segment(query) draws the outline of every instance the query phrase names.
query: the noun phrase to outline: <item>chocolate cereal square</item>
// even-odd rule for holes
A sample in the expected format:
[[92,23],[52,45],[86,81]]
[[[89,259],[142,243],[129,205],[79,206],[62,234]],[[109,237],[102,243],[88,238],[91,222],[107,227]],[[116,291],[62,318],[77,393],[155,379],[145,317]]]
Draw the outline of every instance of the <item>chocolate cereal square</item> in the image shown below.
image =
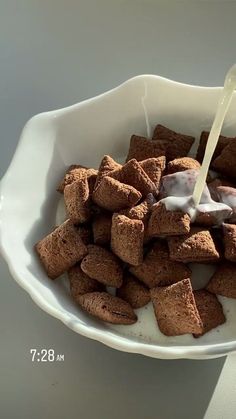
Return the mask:
[[96,216],[93,221],[92,226],[93,233],[94,243],[100,245],[105,245],[110,243],[111,235],[112,216],[109,214],[101,213]]
[[236,225],[234,224],[226,224],[226,222],[223,226],[224,243],[225,253],[225,258],[230,261],[235,262],[236,262]]
[[150,292],[156,318],[160,331],[167,336],[175,336],[189,333],[196,334],[202,333],[203,329],[203,325],[196,306],[192,289],[191,283],[189,279],[185,279],[168,287],[159,287],[153,288]]
[[161,201],[153,205],[150,217],[148,224],[148,233],[150,237],[166,236],[181,235],[188,233],[190,230],[190,218],[188,214],[181,211],[171,211],[167,210],[165,206]]
[[165,169],[165,166],[166,160],[165,156],[159,156],[161,157],[153,158],[149,158],[140,162],[140,164],[143,169],[149,177],[154,184],[155,186],[155,193],[158,194],[160,187],[160,183],[162,175]]
[[206,288],[210,293],[221,295],[230,298],[236,298],[236,264],[231,262],[225,261],[220,264],[211,278]]
[[141,220],[131,219],[123,215],[118,214],[114,213],[112,218],[111,239],[111,248],[114,253],[123,261],[135,266],[142,263],[143,257],[144,224]]
[[71,221],[72,220],[66,220],[65,222],[55,229],[48,235],[38,242],[35,246],[36,251],[42,263],[49,278],[54,279],[58,277],[83,258],[87,253],[87,248],[83,242],[77,229]]
[[105,292],[93,292],[79,296],[79,302],[82,309],[87,312],[91,315],[99,319],[109,323],[116,324],[122,324],[126,325],[133,324],[137,321],[137,317],[129,303],[123,300],[118,297],[111,295]]
[[191,136],[179,133],[176,132],[160,124],[155,127],[152,139],[156,142],[162,143],[164,146],[166,151],[165,153],[168,161],[178,158],[187,156],[195,140],[195,138]]
[[218,261],[220,256],[217,250],[211,234],[209,230],[198,227],[192,227],[189,233],[185,235],[169,237],[168,239],[168,243],[170,254],[170,258],[173,260],[182,262],[186,263],[193,262],[197,262],[201,263]]
[[130,304],[132,308],[136,309],[140,308],[144,306],[150,302],[150,293],[147,287],[135,278],[135,277],[128,273],[127,272],[124,276],[123,282],[122,286],[118,289],[116,295],[126,301]]
[[217,158],[213,160],[212,164],[212,168],[218,172],[224,175],[234,179],[236,178],[236,139],[234,139],[225,147],[221,153]]
[[145,256],[143,263],[138,266],[128,268],[130,272],[147,286],[147,287],[152,288],[158,285],[162,286],[169,285],[184,279],[189,278],[191,274],[191,270],[187,266],[180,262],[177,262],[170,260],[167,246],[161,242],[156,242],[153,246],[148,252]]
[[129,218],[132,219],[143,220],[141,221],[146,222],[148,220],[151,209],[155,201],[153,195],[149,194],[146,199],[136,206],[122,210],[118,213],[121,215],[124,215]]
[[221,303],[219,301],[216,296],[205,290],[201,289],[202,290],[197,290],[193,292],[195,301],[200,318],[202,322],[203,327],[201,333],[194,333],[193,336],[197,338],[203,335],[213,329],[223,324],[226,320]]
[[131,159],[124,165],[119,169],[117,169],[109,173],[109,176],[125,184],[132,186],[139,191],[144,198],[149,193],[155,192],[155,186],[154,184],[139,163],[136,159]]
[[82,259],[81,266],[82,271],[90,277],[105,285],[119,288],[122,284],[123,272],[121,263],[117,257],[113,253],[106,249],[97,245],[87,245],[87,255]]
[[[197,152],[196,159],[201,163],[202,163],[204,156],[208,139],[209,135],[209,131],[202,131]],[[223,150],[234,138],[226,137],[222,135],[220,135],[214,152],[212,160],[213,160],[219,156]]]
[[148,221],[150,214],[151,209],[155,200],[152,194],[149,194],[145,200],[143,201],[138,205],[131,208],[126,209],[119,212],[120,215],[124,215],[129,218],[132,219],[142,220],[144,225],[144,244],[146,244],[150,239],[148,232]]
[[68,270],[68,276],[70,287],[70,293],[73,299],[77,302],[79,301],[79,296],[90,292],[100,291],[104,291],[104,287],[102,284],[95,280],[91,278],[82,271],[79,264],[77,264]]
[[187,170],[199,170],[201,166],[199,162],[196,160],[190,157],[181,157],[183,158],[178,158],[173,160],[168,163],[167,170],[167,174],[170,174]]
[[86,175],[91,186],[95,183],[98,171],[92,168],[88,168],[80,165],[71,165],[66,172],[65,176],[64,177],[60,183],[57,189],[58,192],[63,193],[66,186],[69,185],[85,176]]
[[108,174],[114,170],[121,168],[122,166],[114,160],[111,156],[105,154],[101,161],[98,171],[96,181],[94,186],[94,190],[95,190],[99,183],[101,179],[105,176],[110,175]]
[[65,187],[64,192],[64,198],[65,202],[66,210],[68,216],[74,224],[85,223],[90,219],[91,213],[91,203],[89,187],[88,180],[86,175],[85,175],[78,180]]
[[116,211],[136,205],[142,196],[140,192],[133,187],[120,182],[119,181],[108,176],[103,176],[98,185],[95,189],[93,193],[92,198],[95,203],[102,208],[112,212]]
[[140,161],[153,157],[157,157],[165,155],[165,148],[162,144],[156,143],[144,137],[136,135],[132,135],[130,141],[130,145],[127,158],[126,160],[127,162],[132,159],[134,158],[138,161]]

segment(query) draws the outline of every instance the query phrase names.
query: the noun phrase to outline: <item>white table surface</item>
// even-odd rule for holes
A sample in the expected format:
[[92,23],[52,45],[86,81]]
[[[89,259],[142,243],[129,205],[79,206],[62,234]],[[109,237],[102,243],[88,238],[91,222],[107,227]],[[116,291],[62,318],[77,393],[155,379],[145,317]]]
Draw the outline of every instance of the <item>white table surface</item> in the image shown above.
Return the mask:
[[[27,120],[36,113],[69,105],[102,92],[137,74],[152,73],[190,83],[206,85],[221,85],[226,71],[231,64],[236,61],[236,3],[232,1],[169,1],[143,0],[0,0],[0,176],[4,174],[12,157],[22,128]],[[233,419],[236,415],[236,362],[232,357],[206,361],[162,361],[116,351],[76,334],[38,308],[29,297],[12,279],[5,262],[0,259],[0,418],[5,419],[77,418],[82,419],[189,419]],[[65,356],[64,362],[44,363],[31,363],[30,348],[52,348]]]

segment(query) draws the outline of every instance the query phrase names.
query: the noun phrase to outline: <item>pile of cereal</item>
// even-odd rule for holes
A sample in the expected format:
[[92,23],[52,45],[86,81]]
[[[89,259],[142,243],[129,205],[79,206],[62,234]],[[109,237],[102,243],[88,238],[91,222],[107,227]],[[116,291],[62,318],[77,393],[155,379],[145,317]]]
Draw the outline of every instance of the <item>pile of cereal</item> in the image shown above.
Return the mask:
[[[71,296],[82,309],[105,322],[130,325],[137,321],[137,310],[152,301],[159,330],[168,337],[190,333],[196,338],[224,323],[226,319],[216,294],[236,299],[236,223],[236,191],[234,182],[236,178],[236,138],[220,137],[211,165],[219,175],[213,180],[210,175],[194,220],[187,211],[166,209],[165,198],[172,196],[179,197],[191,195],[202,162],[209,133],[202,132],[196,158],[187,157],[195,139],[190,136],[177,133],[161,125],[156,125],[152,139],[132,135],[126,163],[121,165],[107,155],[103,157],[98,170],[78,165],[70,166],[57,190],[63,194],[67,215],[66,221],[37,243],[35,248],[49,278],[54,279],[67,272],[70,285]],[[190,263],[216,263],[216,270],[206,287],[199,290],[192,290]],[[111,291],[110,286],[116,289],[116,295]]]

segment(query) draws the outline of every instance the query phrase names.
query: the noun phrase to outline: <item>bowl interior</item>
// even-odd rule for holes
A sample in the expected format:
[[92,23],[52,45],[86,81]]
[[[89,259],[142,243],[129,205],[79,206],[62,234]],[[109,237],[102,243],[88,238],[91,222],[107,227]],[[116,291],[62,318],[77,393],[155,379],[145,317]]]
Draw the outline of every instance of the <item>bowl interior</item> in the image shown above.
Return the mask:
[[[156,325],[151,305],[138,311],[139,321],[136,326],[110,326],[95,320],[81,311],[69,297],[66,278],[50,281],[40,265],[33,249],[35,243],[50,231],[55,224],[60,196],[55,190],[68,165],[76,163],[96,167],[104,154],[109,154],[121,161],[127,153],[131,134],[149,135],[158,122],[181,132],[195,136],[197,140],[202,130],[209,129],[213,120],[220,92],[220,88],[203,88],[184,85],[154,76],[139,76],[104,94],[68,108],[39,115],[30,120],[24,129],[17,150],[10,166],[1,183],[1,247],[14,277],[42,308],[61,320],[74,330],[120,349],[164,357],[181,356],[199,356],[196,354],[206,354],[218,344],[233,343],[236,335],[236,301],[221,297],[227,319],[226,324],[198,339],[194,339],[189,335],[166,339],[159,331]],[[234,97],[225,121],[223,132],[227,135],[236,135],[236,97]],[[204,266],[194,269],[194,283],[197,288],[200,280],[204,282],[209,276],[209,271]],[[227,347],[218,345],[218,354]]]

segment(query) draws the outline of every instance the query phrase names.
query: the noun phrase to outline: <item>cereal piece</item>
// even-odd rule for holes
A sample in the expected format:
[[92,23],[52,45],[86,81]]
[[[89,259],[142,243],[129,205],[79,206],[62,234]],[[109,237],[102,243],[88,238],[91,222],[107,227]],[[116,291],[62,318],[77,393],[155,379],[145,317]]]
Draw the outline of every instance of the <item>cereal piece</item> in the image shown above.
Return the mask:
[[80,165],[71,165],[67,171],[64,177],[60,183],[57,189],[58,192],[63,193],[64,191],[65,186],[69,185],[78,180],[85,175],[87,175],[88,180],[92,187],[92,183],[95,182],[98,171],[94,169],[85,167]]
[[217,158],[213,160],[212,164],[212,168],[218,172],[222,174],[231,178],[236,178],[236,139],[234,139],[224,148],[222,152]]
[[109,243],[110,243],[111,235],[111,230],[112,218],[110,214],[106,214],[102,213],[102,214],[97,215],[94,220],[92,225],[93,231],[94,243],[100,245],[105,245]]
[[136,159],[131,159],[123,166],[119,169],[117,169],[109,173],[109,176],[125,184],[132,186],[137,190],[145,197],[149,193],[155,192],[155,186],[154,184],[139,163]]
[[108,176],[103,176],[98,185],[95,189],[92,196],[94,202],[101,207],[112,212],[116,211],[136,205],[141,198],[142,197],[141,193],[131,186],[122,183]]
[[147,198],[144,200],[138,205],[131,208],[125,209],[120,211],[119,213],[120,215],[124,215],[131,219],[135,219],[144,221],[148,219],[148,216],[152,207],[155,202],[155,200],[152,194],[148,194]]
[[187,156],[195,140],[195,138],[191,136],[179,133],[176,132],[162,125],[159,124],[155,127],[152,139],[156,142],[161,143],[165,146],[166,153],[165,154],[168,161],[178,158]]
[[194,224],[201,226],[207,227],[211,227],[217,225],[218,223],[216,218],[214,215],[207,212],[198,212],[194,221]]
[[120,287],[122,284],[122,279],[123,275],[122,268],[121,264],[117,257],[107,250],[99,246],[95,245],[88,245],[88,253],[83,259],[81,263],[81,269],[91,278],[95,279],[100,282],[108,286]]
[[170,260],[167,248],[165,244],[157,242],[153,246],[151,250],[147,253],[144,259],[143,263],[138,266],[129,268],[129,271],[150,288],[152,288],[158,285],[162,286],[169,285],[184,279],[189,278],[191,274],[191,270],[187,266],[180,262],[177,262]]
[[[210,133],[206,131],[202,131],[200,138],[199,146],[198,147],[196,159],[201,163],[202,163],[204,156],[207,143],[209,134]],[[229,143],[234,138],[227,137],[220,135],[217,143],[216,148],[214,152],[212,160],[213,160],[220,155],[223,150]]]
[[133,219],[142,220],[144,225],[144,244],[148,242],[150,239],[148,232],[148,220],[150,215],[150,211],[155,201],[155,200],[152,194],[148,194],[147,198],[140,204],[131,208],[123,210],[119,212],[120,215],[124,215],[131,219]]
[[160,331],[167,336],[175,336],[190,333],[198,334],[202,333],[203,327],[196,305],[193,294],[191,283],[189,279],[188,278],[166,287],[159,287],[153,288],[150,292],[156,318]]
[[111,156],[107,155],[105,155],[102,160],[100,164],[96,180],[96,182],[94,186],[94,191],[103,177],[108,175],[111,171],[118,169],[122,167],[119,163],[115,162]]
[[70,220],[66,220],[66,221],[41,240],[34,246],[49,278],[54,279],[56,278],[66,271],[77,262],[81,260],[87,254],[87,248],[83,242],[77,229]]
[[162,156],[165,155],[165,147],[161,144],[152,141],[144,137],[135,135],[132,135],[130,141],[130,145],[127,158],[126,160],[127,162],[132,159],[134,158],[138,161],[141,161],[149,158]]
[[91,210],[90,206],[91,202],[88,182],[86,174],[80,179],[66,186],[64,190],[64,196],[66,209],[68,216],[74,224],[84,223],[88,221],[91,215]]
[[150,302],[150,293],[148,289],[140,282],[134,277],[130,274],[126,274],[124,277],[123,283],[121,287],[117,290],[117,296],[128,302],[131,306],[132,308],[136,309],[140,308],[144,306]]
[[236,262],[236,225],[232,224],[226,224],[226,222],[223,226],[224,241],[225,253],[225,258],[230,261],[235,262]]
[[68,270],[68,275],[70,286],[70,292],[73,299],[77,302],[80,300],[78,300],[79,296],[88,293],[98,291],[104,291],[104,287],[102,284],[86,275],[81,269],[79,264],[77,264]]
[[196,160],[190,157],[181,157],[183,158],[178,158],[173,160],[168,163],[167,169],[167,173],[170,174],[177,172],[194,169],[197,170],[199,170],[201,166],[199,162]]
[[87,245],[92,242],[92,234],[91,227],[88,225],[79,225],[78,227],[77,225],[77,230],[84,244]]
[[192,227],[189,233],[185,235],[181,236],[169,237],[168,242],[170,254],[170,258],[173,260],[180,261],[187,263],[192,262],[211,262],[219,260],[219,254],[215,246],[215,244],[209,231],[210,230],[203,229],[199,227]]
[[166,159],[164,155],[159,157],[155,158],[149,158],[140,162],[141,167],[143,168],[146,173],[155,185],[156,191],[157,194],[159,191],[161,177],[163,173],[164,172]]
[[112,218],[111,239],[111,247],[113,251],[119,258],[128,263],[132,265],[138,265],[142,263],[143,255],[144,225],[143,222],[140,220],[131,219],[123,215],[120,215],[115,213]]
[[202,333],[195,333],[193,334],[195,338],[199,337],[203,335],[213,329],[221,325],[226,321],[222,307],[216,296],[212,294],[205,290],[201,289],[193,292],[195,301],[197,308],[199,314],[203,325]]
[[217,178],[215,179],[209,183],[208,182],[208,186],[211,196],[211,198],[215,201],[219,201],[220,199],[220,197],[218,191],[218,187],[224,186],[229,187],[235,188],[235,185],[231,182],[227,180]]
[[212,201],[205,204],[199,204],[197,207],[197,214],[194,223],[203,226],[214,226],[221,225],[225,219],[227,219],[231,216],[232,212],[232,210],[229,206],[225,204],[220,202],[216,202]]
[[167,236],[172,235],[180,235],[188,233],[190,230],[190,219],[189,215],[180,211],[170,211],[166,209],[165,204],[159,202],[153,205],[151,215],[148,224],[148,233],[150,237],[156,237],[161,235]]
[[230,223],[236,223],[236,188],[228,186],[218,186],[216,189],[219,199],[219,201],[229,206],[232,210],[232,212],[229,217],[227,217]]
[[210,293],[221,295],[230,298],[236,298],[236,264],[232,262],[224,261],[219,265],[214,273],[211,278],[206,288]]
[[103,321],[115,324],[125,324],[123,325],[133,324],[137,321],[137,317],[132,308],[127,302],[119,298],[104,292],[91,292],[93,293],[84,294],[79,297],[79,303],[83,310],[96,317]]

